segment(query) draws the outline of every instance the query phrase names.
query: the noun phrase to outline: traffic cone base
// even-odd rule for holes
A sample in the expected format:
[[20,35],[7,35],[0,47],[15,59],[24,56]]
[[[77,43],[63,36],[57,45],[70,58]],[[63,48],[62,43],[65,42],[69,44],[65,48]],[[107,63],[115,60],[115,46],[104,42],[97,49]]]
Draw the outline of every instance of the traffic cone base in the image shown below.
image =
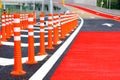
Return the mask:
[[54,43],[53,46],[57,46],[58,44],[59,43]]
[[46,52],[42,53],[40,52],[36,55],[47,55],[47,53]]
[[46,49],[51,50],[55,49],[53,48],[55,47],[46,47]]
[[2,44],[0,40],[0,42],[0,47]]
[[20,71],[13,71],[9,74],[14,75],[25,75],[26,73],[26,72],[22,70]]
[[8,40],[4,39],[2,39],[0,40],[6,42]]
[[6,38],[8,39],[12,38],[10,37],[10,36]]
[[27,61],[26,64],[37,64],[39,62],[35,61]]
[[64,39],[66,37],[60,37],[60,39]]

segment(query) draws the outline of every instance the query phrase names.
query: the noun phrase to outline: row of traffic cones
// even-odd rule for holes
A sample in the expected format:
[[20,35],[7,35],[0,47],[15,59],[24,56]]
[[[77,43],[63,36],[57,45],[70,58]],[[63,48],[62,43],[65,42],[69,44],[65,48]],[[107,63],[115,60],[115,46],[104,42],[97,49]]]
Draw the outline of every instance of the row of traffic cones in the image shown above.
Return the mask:
[[[7,41],[7,39],[11,38],[11,37],[13,33],[13,28],[14,24],[13,26],[14,20],[14,15],[12,14],[3,13],[2,16],[1,20],[2,20],[1,34],[2,35],[1,40],[2,41]],[[28,26],[28,14],[26,13],[22,14],[20,14],[20,28],[22,29],[26,29]],[[34,19],[33,23],[35,24],[36,22],[35,18],[36,20],[36,16],[33,17]],[[36,15],[34,11],[32,14]]]
[[1,29],[2,27],[1,32],[2,38],[1,39],[2,41],[6,41],[8,39],[12,36],[13,30],[12,31],[13,26],[12,21],[13,23],[12,19],[13,15],[3,14],[2,15],[2,25]]
[[78,23],[78,17],[77,13],[69,13],[65,14],[61,14],[60,16],[61,26],[61,34],[60,32],[61,36],[61,39],[63,39],[68,35],[66,34],[70,34],[70,32],[71,32],[77,27]]
[[[23,70],[22,65],[22,58],[21,43],[20,30],[22,29],[21,26],[21,20],[20,22],[21,19],[20,14],[14,14],[14,70],[9,74],[14,75],[23,75],[27,73]],[[34,20],[32,12],[31,14],[28,14],[28,62],[27,60],[26,64],[36,64],[37,62],[36,60],[35,62],[34,53],[34,23],[35,25]]]
[[[44,28],[45,28],[44,21],[45,16],[44,13],[41,13],[40,16],[40,48],[38,54],[39,55],[43,55],[47,54],[45,50],[45,49],[49,49],[50,50],[54,49],[53,45],[58,45],[59,38],[60,39],[64,39],[68,33],[69,33],[76,28],[76,27],[78,23],[78,19],[76,15],[77,15],[76,13],[62,14],[61,13],[60,18],[58,14],[53,14],[55,15],[49,14],[48,17],[48,44],[46,48],[45,47],[45,41],[44,36],[45,38],[44,31],[45,31]],[[11,75],[23,75],[27,73],[23,70],[22,65],[22,58],[21,43],[20,30],[25,28],[21,27],[21,15],[19,14],[14,14],[13,25],[14,25],[13,29],[14,35],[14,68],[12,72],[11,71]],[[28,26],[28,46],[29,44],[28,49],[28,62],[27,60],[26,64],[36,64],[37,62],[34,57],[34,29],[33,29],[35,22],[34,18],[34,14],[32,13],[30,14],[28,14],[28,20],[25,20],[29,22],[25,23],[27,22],[23,22],[24,24],[24,25]],[[4,40],[6,40],[6,34],[3,34],[3,36],[5,36]],[[59,31],[59,26],[60,28],[60,34]],[[3,27],[4,29],[4,25],[3,23]],[[4,19],[3,22],[4,24]],[[53,16],[55,17],[52,17]],[[26,25],[27,24],[29,25]]]

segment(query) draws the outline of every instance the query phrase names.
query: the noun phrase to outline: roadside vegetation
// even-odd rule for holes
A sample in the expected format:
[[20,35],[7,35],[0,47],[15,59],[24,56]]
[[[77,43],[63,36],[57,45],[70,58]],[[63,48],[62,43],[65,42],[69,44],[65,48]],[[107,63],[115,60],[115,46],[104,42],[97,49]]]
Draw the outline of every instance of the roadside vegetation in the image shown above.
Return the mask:
[[120,11],[120,0],[97,0],[97,6],[104,8],[113,9],[119,9]]

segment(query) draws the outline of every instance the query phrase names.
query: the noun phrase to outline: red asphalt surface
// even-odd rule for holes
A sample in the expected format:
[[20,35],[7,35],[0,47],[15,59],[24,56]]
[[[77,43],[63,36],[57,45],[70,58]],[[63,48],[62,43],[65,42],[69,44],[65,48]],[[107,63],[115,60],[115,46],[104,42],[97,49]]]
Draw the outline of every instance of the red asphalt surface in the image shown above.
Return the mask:
[[77,37],[72,45],[66,55],[63,59],[59,66],[56,70],[52,77],[51,76],[51,80],[120,80],[120,32],[80,32],[80,33]]
[[[73,43],[65,56],[51,78],[51,80],[120,80],[120,32],[80,32],[77,37]],[[103,16],[112,19],[110,18],[116,17],[111,15],[106,16],[106,14],[100,13],[102,14],[98,14]],[[113,19],[120,20],[119,18],[115,18]],[[98,12],[96,12],[92,14],[96,14]],[[91,11],[86,11],[88,12],[92,11],[90,10]],[[113,17],[110,17],[111,16]]]

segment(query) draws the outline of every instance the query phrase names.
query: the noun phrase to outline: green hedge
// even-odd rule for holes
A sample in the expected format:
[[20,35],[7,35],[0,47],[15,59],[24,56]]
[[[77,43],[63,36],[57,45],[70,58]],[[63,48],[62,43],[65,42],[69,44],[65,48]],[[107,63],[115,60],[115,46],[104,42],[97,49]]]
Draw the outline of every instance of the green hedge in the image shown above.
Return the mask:
[[[113,9],[120,9],[120,0],[111,0],[111,3],[111,7],[110,8]],[[101,2],[103,1],[104,3],[102,7],[105,8],[109,8],[109,2],[108,3],[108,6],[107,4],[107,0],[101,0],[97,0],[97,6],[101,7]],[[109,1],[110,1],[110,0],[108,0]]]

